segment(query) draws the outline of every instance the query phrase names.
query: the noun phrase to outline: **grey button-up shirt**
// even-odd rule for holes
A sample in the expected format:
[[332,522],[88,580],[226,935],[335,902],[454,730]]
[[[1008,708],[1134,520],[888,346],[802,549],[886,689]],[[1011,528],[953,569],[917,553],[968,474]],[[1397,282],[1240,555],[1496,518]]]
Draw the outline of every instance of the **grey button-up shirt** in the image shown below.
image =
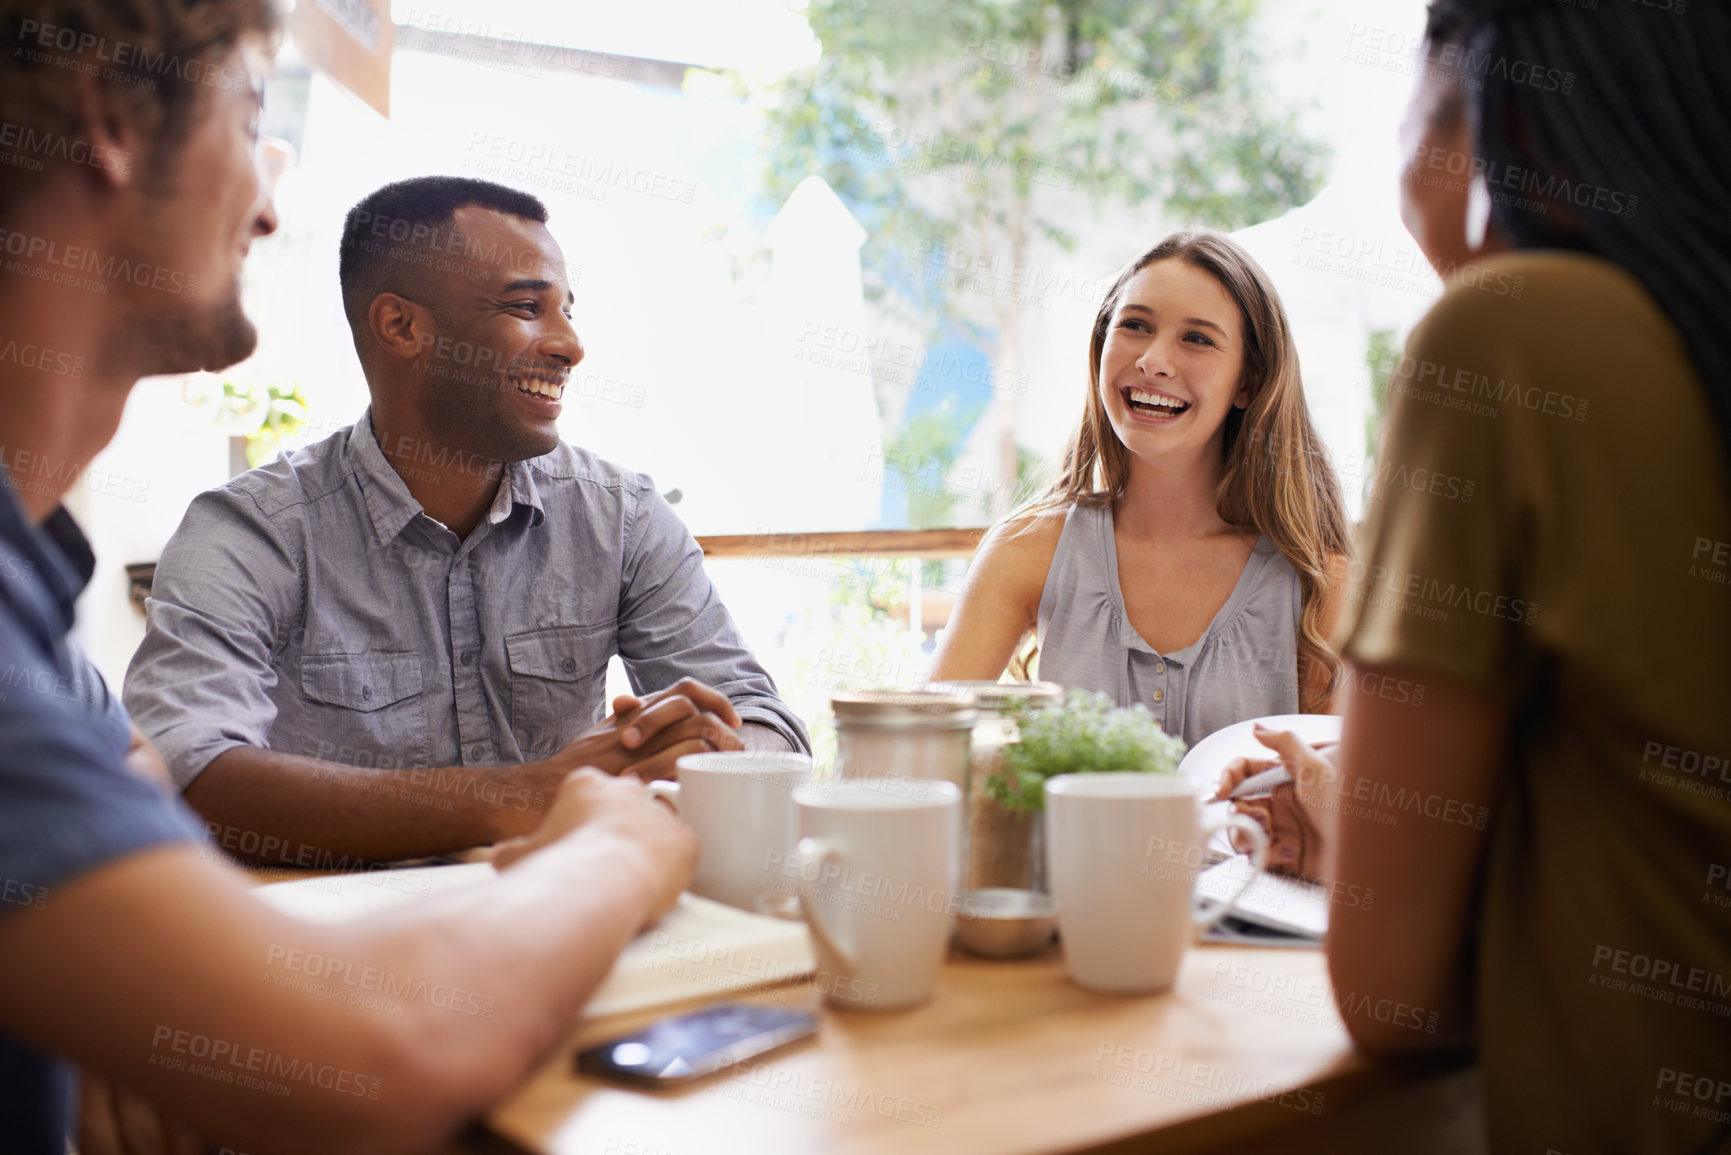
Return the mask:
[[700,549],[648,479],[563,443],[546,456],[508,466],[490,511],[465,540],[425,513],[375,441],[369,411],[355,426],[197,497],[160,559],[148,608],[148,630],[124,680],[124,704],[157,746],[182,790],[217,756],[236,745],[263,747],[351,765],[407,768],[513,763],[547,756],[604,715],[605,667],[617,652],[638,692],[651,692],[688,675],[726,694],[742,719],[773,727],[798,749],[810,749],[800,720],[780,702],[771,679],[751,655],[703,569]]

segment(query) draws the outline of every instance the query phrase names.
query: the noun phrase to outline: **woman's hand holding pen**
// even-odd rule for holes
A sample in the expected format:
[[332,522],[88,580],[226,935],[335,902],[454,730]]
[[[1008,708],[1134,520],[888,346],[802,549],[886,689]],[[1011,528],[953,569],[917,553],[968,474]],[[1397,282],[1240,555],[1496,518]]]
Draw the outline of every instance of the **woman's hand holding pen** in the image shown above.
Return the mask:
[[[1259,725],[1254,730],[1256,738],[1279,756],[1271,759],[1239,758],[1226,767],[1214,800],[1231,802],[1235,810],[1256,819],[1270,837],[1269,867],[1310,879],[1323,877],[1329,820],[1338,807],[1333,794],[1340,775],[1333,762],[1290,732],[1268,730]],[[1252,793],[1239,793],[1240,788],[1255,776],[1277,768],[1284,769],[1283,781]],[[1234,835],[1235,848],[1242,849]]]

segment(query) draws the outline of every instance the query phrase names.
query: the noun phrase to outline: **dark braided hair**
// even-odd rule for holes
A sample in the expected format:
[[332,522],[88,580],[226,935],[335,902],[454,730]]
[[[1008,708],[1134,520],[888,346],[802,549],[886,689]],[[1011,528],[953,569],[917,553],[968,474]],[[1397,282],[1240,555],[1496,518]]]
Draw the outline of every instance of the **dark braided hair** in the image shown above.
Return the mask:
[[[1430,6],[1426,35],[1433,61],[1458,69],[1477,156],[1491,186],[1544,195],[1493,195],[1492,226],[1512,247],[1572,249],[1614,262],[1639,280],[1681,333],[1705,390],[1727,452],[1731,452],[1731,158],[1731,8],[1722,0],[1598,0],[1592,9],[1562,0],[1438,0]],[[1532,77],[1536,68],[1566,76],[1565,83],[1544,83]]]

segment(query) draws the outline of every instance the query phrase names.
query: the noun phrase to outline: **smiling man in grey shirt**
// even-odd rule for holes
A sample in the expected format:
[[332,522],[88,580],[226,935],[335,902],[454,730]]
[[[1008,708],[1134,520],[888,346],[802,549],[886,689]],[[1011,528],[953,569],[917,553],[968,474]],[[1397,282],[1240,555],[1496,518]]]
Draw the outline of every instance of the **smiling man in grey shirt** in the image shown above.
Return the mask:
[[[353,427],[198,497],[161,557],[149,606],[149,630],[125,678],[124,701],[220,844],[245,858],[310,865],[423,856],[527,833],[565,774],[583,764],[665,778],[680,754],[710,749],[808,749],[803,728],[748,650],[703,570],[700,550],[648,479],[560,441],[555,424],[566,377],[585,354],[568,314],[572,299],[563,258],[538,199],[489,182],[435,176],[387,185],[348,215],[341,249],[342,294],[373,404]],[[617,652],[637,690],[604,719],[605,668]]]

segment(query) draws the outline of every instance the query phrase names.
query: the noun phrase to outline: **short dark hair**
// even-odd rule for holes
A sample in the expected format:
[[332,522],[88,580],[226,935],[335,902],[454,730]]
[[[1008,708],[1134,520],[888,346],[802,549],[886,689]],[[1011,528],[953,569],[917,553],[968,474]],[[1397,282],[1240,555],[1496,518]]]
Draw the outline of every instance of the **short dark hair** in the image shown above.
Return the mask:
[[425,176],[389,183],[365,197],[347,213],[339,249],[339,280],[344,308],[358,343],[364,329],[366,310],[378,293],[392,291],[392,286],[420,281],[439,254],[462,256],[465,247],[454,227],[454,214],[460,207],[477,206],[545,224],[549,215],[545,205],[535,196],[494,182],[451,176]]
[[274,43],[279,21],[272,0],[0,0],[0,49],[7,63],[0,70],[0,106],[16,129],[24,162],[0,167],[0,213],[11,214],[56,158],[91,156],[90,142],[80,140],[79,75],[98,60],[102,67],[87,74],[152,146],[146,175],[158,180],[167,176],[173,154],[192,129],[201,89],[246,83],[245,75],[211,66],[211,57],[224,55],[250,33]]

